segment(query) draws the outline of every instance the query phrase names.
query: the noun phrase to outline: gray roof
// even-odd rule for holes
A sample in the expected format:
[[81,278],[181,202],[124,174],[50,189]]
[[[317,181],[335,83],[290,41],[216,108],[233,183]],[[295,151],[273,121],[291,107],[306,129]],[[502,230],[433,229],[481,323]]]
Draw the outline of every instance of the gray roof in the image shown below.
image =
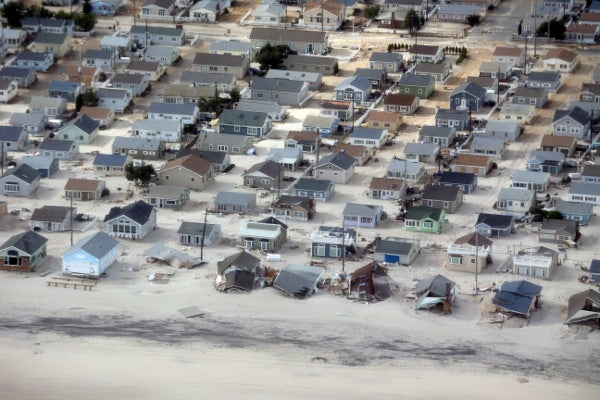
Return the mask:
[[278,162],[283,159],[296,159],[294,160],[300,159],[302,155],[301,151],[295,148],[270,148],[268,152],[268,158],[274,161]]
[[411,46],[410,51],[411,54],[428,55],[434,55],[439,51],[440,47],[441,46],[430,45],[416,44]]
[[75,142],[70,140],[52,139],[47,138],[41,143],[39,149],[42,150],[65,151],[70,151],[72,147]]
[[[535,106],[530,104],[507,103],[502,105],[500,112],[504,113],[513,114],[529,114],[532,109],[535,109]],[[509,121],[497,121],[500,122],[511,122]],[[488,121],[488,126],[490,122],[496,122],[494,121]]]
[[100,231],[90,235],[80,240],[63,254],[66,255],[80,249],[89,254],[97,259],[101,259],[119,245],[119,241],[106,233]]
[[219,133],[206,133],[199,138],[199,143],[203,143],[206,142],[216,144],[228,145],[237,146],[235,145],[243,146],[247,144],[250,145],[252,141],[252,137],[242,135]]
[[415,288],[415,293],[419,296],[426,294],[429,297],[446,297],[446,284],[449,283],[452,289],[456,286],[455,282],[454,282],[440,274],[436,274],[436,275],[429,277],[423,279],[418,282]]
[[30,26],[53,27],[64,27],[69,26],[73,24],[72,20],[70,20],[59,18],[45,18],[31,17],[27,17],[23,19],[22,24],[24,26]]
[[181,82],[198,84],[201,83],[206,84],[223,83],[230,84],[236,81],[235,76],[231,74],[219,73],[210,73],[190,71],[183,71],[180,78]]
[[356,163],[356,159],[346,154],[342,151],[334,153],[321,158],[318,163],[315,164],[315,168],[319,167],[324,166],[330,163],[344,170],[348,170],[350,168]]
[[502,72],[506,71],[512,64],[508,62],[485,61],[483,61],[480,65],[479,71],[482,72],[492,73],[496,73],[500,70]]
[[467,16],[475,14],[479,14],[479,6],[472,4],[464,4],[466,5],[458,4],[440,4],[440,9],[439,7],[438,13],[448,14],[455,15],[463,15]]
[[32,96],[29,103],[30,108],[45,107],[50,107],[59,108],[66,103],[66,100],[60,97],[38,96]]
[[126,69],[129,70],[141,71],[150,72],[154,72],[158,70],[160,66],[160,62],[138,60],[140,61],[132,61],[127,65]]
[[38,32],[33,42],[34,43],[63,44],[68,38],[68,33],[51,33],[42,31]]
[[149,45],[146,50],[145,55],[146,58],[153,57],[171,57],[174,53],[178,53],[176,46],[160,45]]
[[600,195],[600,185],[593,183],[576,182],[572,182],[569,190],[569,194],[576,194],[593,195],[597,196]]
[[4,66],[0,71],[0,77],[21,78],[25,78],[32,73],[36,72],[31,68],[14,67],[8,66]]
[[258,40],[278,42],[287,42],[320,43],[324,42],[327,36],[326,32],[299,30],[272,28],[265,28],[253,27],[249,38],[252,40]]
[[126,164],[127,160],[127,155],[111,154],[97,154],[94,159],[93,165],[108,166],[122,167]]
[[115,57],[113,52],[112,50],[94,49],[87,49],[82,56],[85,60],[85,58],[94,59],[104,59],[102,60],[112,59]]
[[256,201],[256,193],[231,192],[225,191],[221,191],[217,193],[214,203],[216,204],[239,205],[248,205],[255,201]]
[[300,178],[294,183],[294,188],[297,189],[311,191],[326,191],[330,188],[335,186],[334,182],[327,180],[321,180],[309,178]]
[[10,126],[0,126],[0,142],[18,142],[21,138],[24,130],[20,127]]
[[213,224],[206,224],[206,228],[204,223],[183,221],[180,226],[177,232],[178,234],[195,235],[202,235],[204,231],[208,235],[219,225]]
[[439,74],[443,73],[446,68],[448,68],[448,65],[443,63],[420,63],[414,69],[415,73],[420,74],[418,73],[433,74]]
[[188,193],[189,196],[189,189],[185,188],[166,186],[153,186],[150,190],[148,196],[150,198],[175,199],[179,199],[183,194]]
[[385,76],[386,72],[384,69],[380,68],[356,68],[354,74],[354,75],[359,76],[372,81],[376,80],[379,81]]
[[289,55],[284,61],[285,65],[293,64],[316,65],[321,66],[330,67],[334,65],[338,62],[337,58],[333,57],[329,57],[316,55]]
[[65,81],[53,80],[49,82],[48,91],[70,92],[75,93],[81,86],[80,82]]
[[395,240],[392,238],[387,238],[379,241],[376,247],[375,252],[381,254],[385,254],[406,255],[410,253],[412,249],[416,244],[412,241],[408,240]]
[[265,90],[281,92],[295,93],[299,93],[307,82],[298,80],[271,78],[253,77],[250,84],[250,90]]
[[205,65],[218,66],[239,67],[243,67],[246,62],[246,57],[241,55],[220,54],[202,53],[196,53],[193,61],[193,65]]
[[447,127],[427,126],[423,126],[420,132],[420,136],[425,137],[452,138],[455,134],[455,129],[452,127]]
[[531,160],[535,158],[536,159],[542,162],[549,161],[564,162],[565,158],[565,154],[561,152],[545,151],[539,150],[535,150],[531,152],[529,159]]
[[146,25],[139,24],[141,25],[135,25],[130,28],[130,33],[140,34],[144,34],[146,32],[151,35],[173,36],[182,37],[184,33],[184,29],[166,27]]
[[253,271],[260,265],[260,259],[254,256],[245,250],[240,252],[236,253],[229,256],[220,261],[217,262],[218,272],[221,275],[225,270],[231,266],[235,266],[237,269]]
[[531,190],[519,188],[501,188],[498,195],[498,199],[502,200],[506,199],[520,201],[524,202],[528,202],[535,198],[535,191]]
[[48,169],[55,161],[58,167],[58,159],[54,157],[50,156],[42,156],[38,155],[36,156],[23,156],[19,161],[19,163],[28,165],[33,168],[38,170],[43,169]]
[[514,282],[506,282],[501,286],[501,290],[497,292],[492,300],[493,304],[509,311],[524,315],[528,315],[534,297],[536,297],[541,292],[542,287],[527,281],[516,281]]
[[470,113],[466,110],[439,109],[438,109],[435,116],[436,120],[442,119],[443,120],[470,120]]
[[370,57],[369,61],[380,62],[402,62],[403,58],[401,53],[395,52],[373,52]]
[[407,174],[418,174],[420,170],[424,168],[422,164],[419,162],[406,161],[405,159],[399,159],[393,158],[389,163],[387,167],[387,171],[394,172],[405,172],[405,170]]
[[593,79],[595,81],[600,81],[600,68],[596,68],[593,72],[592,80]]
[[527,78],[527,82],[535,81],[550,82],[560,81],[560,74],[559,72],[551,71],[532,71]]
[[513,182],[517,181],[518,182],[523,182],[540,183],[540,184],[548,181],[551,175],[550,173],[538,171],[520,170],[515,170],[512,175]]
[[131,40],[127,37],[116,36],[108,35],[104,35],[101,40],[100,42],[100,46],[122,47],[125,47],[129,45],[130,41]]
[[278,163],[272,160],[268,159],[267,160],[257,163],[253,165],[248,169],[244,175],[247,175],[256,172],[260,172],[265,175],[273,179],[275,179],[283,173],[282,169]]
[[323,274],[323,268],[319,267],[296,265],[290,265],[289,267],[279,272],[279,273],[273,283],[273,286],[290,295],[299,298],[304,299],[306,298],[316,291],[318,282],[321,278]]
[[[94,133],[99,127],[100,123],[84,114],[82,114],[74,120],[70,125],[75,126],[85,133],[90,134]],[[66,125],[61,131],[67,128],[69,125]]]
[[450,96],[453,96],[463,92],[465,92],[477,98],[481,98],[485,97],[486,93],[486,89],[474,82],[468,82],[461,85],[456,88],[451,92]]
[[353,203],[347,203],[344,208],[343,213],[344,216],[375,216],[381,214],[383,210],[383,207],[378,205],[363,204]]
[[487,149],[500,150],[504,147],[505,143],[504,139],[500,138],[490,138],[478,136],[475,136],[471,144],[471,149]]
[[[486,125],[485,130],[492,132],[492,131],[497,132],[515,132],[513,133],[519,132],[521,128],[520,124],[516,122],[497,120],[489,120]],[[505,107],[509,104],[502,106]]]
[[411,73],[406,73],[398,80],[398,85],[416,86],[421,87],[426,87],[430,86],[433,81],[434,83],[434,78],[429,75],[422,75]]
[[243,42],[232,40],[225,40],[212,43],[210,49],[211,53],[214,52],[249,52],[252,50],[252,46],[251,42]]
[[266,112],[259,112],[225,109],[219,117],[219,124],[224,125],[232,125],[254,127],[262,127],[265,123],[269,117]]
[[382,139],[385,129],[370,128],[356,127],[353,131],[350,136],[351,138],[372,139],[379,140],[377,139]]
[[141,150],[155,150],[159,149],[161,145],[161,141],[156,139],[147,139],[135,137],[122,137],[118,136],[120,137],[115,137],[112,146],[114,148],[136,149]]
[[404,150],[404,154],[429,156],[435,154],[439,149],[439,145],[432,143],[406,143]]
[[95,91],[96,95],[100,98],[107,98],[122,99],[126,96],[129,91],[128,89],[112,88],[100,88]]
[[30,218],[31,221],[51,222],[55,222],[59,223],[65,220],[69,214],[71,208],[67,206],[61,206],[45,205],[40,208],[36,208],[33,212]]
[[19,54],[15,60],[15,62],[19,60],[34,61],[42,62],[46,60],[47,56],[48,53],[40,52],[34,52],[26,50]]
[[40,177],[40,172],[36,169],[33,168],[25,164],[21,164],[15,167],[7,169],[1,177],[13,176],[18,178],[27,183],[31,183]]
[[516,101],[517,96],[518,97],[524,97],[541,98],[545,96],[547,91],[545,90],[547,89],[538,88],[518,87],[515,91],[513,102]]
[[568,110],[556,110],[553,119],[553,124],[560,120],[567,117],[572,119],[582,125],[587,125],[590,121],[590,113],[578,106],[576,106]]
[[307,115],[304,120],[302,124],[303,127],[333,128],[339,121],[336,117],[330,116],[311,115]]
[[334,90],[343,90],[343,86],[350,86],[357,89],[362,91],[366,91],[371,89],[372,85],[371,81],[363,77],[355,75],[345,79],[339,84],[337,86]]
[[0,247],[0,251],[6,249],[9,247],[14,247],[27,254],[31,255],[37,251],[43,246],[44,246],[48,240],[44,237],[33,231],[28,231],[15,235],[11,237]]
[[459,193],[460,188],[457,186],[430,185],[429,185],[426,185],[424,189],[422,194],[422,198],[425,199],[439,201],[450,201],[448,202],[456,201]]
[[290,70],[276,69],[270,68],[264,78],[271,79],[286,79],[300,81],[313,82],[317,82],[322,80],[322,74],[317,72],[298,71]]
[[253,100],[249,99],[240,99],[236,106],[236,110],[251,111],[257,111],[269,113],[273,113],[284,114],[286,107],[278,104],[276,102],[266,101]]
[[593,211],[594,205],[590,203],[574,202],[558,200],[555,206],[556,210],[563,214],[577,214],[592,215]]
[[165,120],[145,119],[140,120],[132,122],[132,131],[149,129],[159,131],[171,130],[175,130],[179,131],[181,127],[180,121],[174,120]]
[[113,83],[119,83],[136,84],[140,84],[144,82],[145,76],[141,74],[134,74],[118,73],[116,74],[115,74],[113,79]]
[[197,107],[195,103],[175,104],[171,103],[157,102],[152,102],[148,110],[148,113],[174,114],[179,115],[185,115],[189,116],[194,115]]

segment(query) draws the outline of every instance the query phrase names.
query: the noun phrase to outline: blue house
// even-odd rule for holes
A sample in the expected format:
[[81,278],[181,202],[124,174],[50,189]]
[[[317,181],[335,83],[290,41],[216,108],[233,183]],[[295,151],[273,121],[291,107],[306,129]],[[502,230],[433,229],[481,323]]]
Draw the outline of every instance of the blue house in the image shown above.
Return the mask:
[[329,201],[333,195],[335,187],[335,183],[329,180],[323,180],[308,178],[299,178],[294,185],[294,196],[313,198],[316,201],[325,202]]
[[78,82],[64,81],[53,80],[49,82],[48,89],[48,97],[58,98],[59,97],[64,99],[69,102],[75,102],[76,98],[81,92],[82,88],[82,84]]
[[257,112],[225,109],[219,118],[219,133],[232,134],[257,137],[262,138],[268,135],[272,127],[272,121],[266,112]]
[[321,226],[311,233],[311,257],[342,258],[342,248],[345,247],[346,255],[354,254],[357,252],[356,239],[357,234],[355,230],[347,228],[343,230],[339,227]]
[[440,176],[439,185],[446,186],[455,186],[462,189],[464,194],[469,194],[473,192],[477,186],[477,175],[473,173],[457,172],[448,171],[444,171]]
[[469,82],[455,88],[449,96],[450,108],[454,110],[463,110],[476,111],[482,108],[484,104],[486,96],[486,89],[474,82]]
[[54,57],[53,53],[49,52],[34,52],[26,50],[17,55],[15,60],[12,65],[15,67],[30,68],[38,72],[46,72],[54,63]]
[[114,15],[118,9],[122,6],[123,2],[122,0],[91,0],[90,4],[92,8],[92,13],[97,15],[101,15],[105,16],[110,15]]
[[555,206],[556,211],[560,212],[564,220],[570,220],[579,221],[580,225],[585,225],[589,223],[593,216],[593,204],[580,202],[575,202],[559,200]]
[[335,100],[352,101],[356,105],[367,103],[370,96],[372,85],[371,81],[361,76],[352,76],[343,81],[334,89],[335,93]]
[[475,231],[481,235],[487,237],[492,237],[509,236],[515,232],[514,221],[514,216],[510,215],[483,213],[478,213],[475,225]]
[[45,156],[39,155],[37,156],[23,156],[20,160],[20,164],[25,164],[29,166],[34,169],[39,170],[41,178],[50,178],[55,173],[59,170],[59,159],[51,156]]
[[82,239],[76,243],[62,255],[62,270],[63,274],[84,276],[97,278],[101,276],[116,260],[118,252],[119,241],[104,232],[98,232]]

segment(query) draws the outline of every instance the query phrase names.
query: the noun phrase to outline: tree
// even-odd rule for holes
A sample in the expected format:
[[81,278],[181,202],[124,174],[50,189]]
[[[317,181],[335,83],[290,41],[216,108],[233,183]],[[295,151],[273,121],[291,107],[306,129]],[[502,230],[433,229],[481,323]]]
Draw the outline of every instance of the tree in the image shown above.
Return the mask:
[[555,39],[559,40],[563,40],[565,37],[566,27],[563,22],[558,20],[555,18],[550,21],[550,24],[546,21],[539,25],[536,32],[536,36],[541,37],[548,36]]
[[472,27],[479,24],[481,21],[481,16],[478,14],[471,14],[473,15],[469,15],[466,19],[468,24]]
[[371,19],[375,18],[379,13],[380,11],[380,6],[378,5],[370,5],[372,6],[367,6],[364,10],[364,14],[366,18]]
[[217,97],[215,98],[210,98],[202,97],[198,99],[197,104],[198,107],[201,112],[217,112],[221,106],[221,99]]
[[150,164],[148,164],[137,166],[132,162],[126,164],[124,171],[126,179],[133,182],[137,185],[140,184],[143,186],[147,186],[156,174],[154,167]]
[[82,7],[82,13],[86,15],[91,14],[92,10],[92,7],[90,3],[90,0],[85,0]]
[[260,65],[260,70],[265,71],[270,68],[279,69],[282,67],[283,60],[290,54],[297,54],[297,52],[292,50],[286,45],[281,45],[273,46],[269,43],[268,43],[260,49],[258,53],[255,57],[255,59]]
[[232,88],[229,93],[231,99],[233,103],[236,103],[240,100],[241,96],[240,91],[236,88]]
[[86,106],[95,107],[98,105],[99,99],[95,92],[94,92],[90,90],[86,90],[78,95],[76,99],[76,110],[79,111],[82,106]]
[[420,29],[422,22],[421,18],[417,11],[411,9],[406,13],[405,18],[403,22],[403,27],[408,30],[410,35],[413,35],[416,31]]
[[517,29],[517,33],[519,36],[522,35],[522,28],[523,20],[521,19],[518,25]]
[[0,13],[2,17],[6,19],[8,25],[15,28],[21,27],[21,21],[25,16],[26,12],[26,8],[22,1],[11,1],[3,6]]
[[94,28],[97,21],[96,15],[92,14],[75,14],[74,17],[74,21],[77,26],[83,31],[85,32],[89,32]]
[[36,4],[31,4],[27,9],[24,16],[29,17],[50,18],[54,17],[54,12],[44,7],[42,7]]

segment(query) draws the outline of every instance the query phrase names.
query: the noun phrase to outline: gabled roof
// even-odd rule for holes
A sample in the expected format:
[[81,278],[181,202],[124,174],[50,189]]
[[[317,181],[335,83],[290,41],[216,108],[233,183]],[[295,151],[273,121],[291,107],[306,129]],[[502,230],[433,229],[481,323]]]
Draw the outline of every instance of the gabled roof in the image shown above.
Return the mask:
[[319,162],[314,165],[314,168],[318,168],[324,166],[328,164],[332,164],[337,167],[343,170],[347,170],[351,168],[356,162],[355,158],[352,157],[346,154],[342,151],[330,154],[320,159]]
[[53,27],[64,27],[73,25],[73,21],[61,18],[47,18],[29,17],[25,17],[22,22],[22,26],[30,26]]
[[398,82],[398,86],[404,85],[408,86],[427,87],[431,85],[435,80],[432,76],[428,75],[422,75],[411,73],[404,73]]
[[445,297],[447,289],[447,284],[450,284],[450,291],[454,288],[456,284],[451,280],[447,278],[440,274],[436,274],[436,275],[429,277],[423,279],[418,282],[415,288],[415,292],[417,296],[421,296],[427,294],[428,297]]
[[137,84],[141,84],[146,80],[146,76],[141,74],[120,73],[116,73],[113,78],[113,83]]
[[294,183],[294,188],[297,189],[315,191],[326,191],[335,185],[332,181],[307,178],[300,178]]
[[447,64],[443,63],[420,63],[415,67],[414,72],[418,74],[420,73],[431,74],[441,74],[445,72],[449,67]]
[[38,32],[33,42],[33,43],[56,44],[63,44],[68,39],[69,35],[66,33],[53,33],[41,31],[42,32]]
[[36,208],[33,212],[30,218],[31,221],[52,222],[60,223],[64,221],[69,215],[71,208],[66,206],[59,206],[45,205],[40,208]]
[[[246,42],[234,40],[222,40],[215,42],[211,43],[210,50],[212,52],[216,52],[220,51],[227,52],[241,52],[250,53],[252,49],[252,42]],[[283,7],[280,3],[275,5]]]
[[168,186],[164,186],[153,186],[150,190],[148,196],[150,198],[155,198],[170,199],[179,200],[183,197],[185,198],[189,198],[190,189],[186,188]]
[[438,12],[439,13],[455,15],[461,15],[468,16],[476,14],[479,14],[479,7],[473,4],[449,4],[445,3],[440,5]]
[[136,149],[141,150],[150,150],[157,151],[161,146],[161,141],[157,139],[146,139],[138,137],[123,137],[119,136],[114,138],[112,146],[114,148]]
[[350,137],[351,138],[369,139],[378,140],[382,139],[385,132],[385,129],[356,127],[351,134]]
[[369,80],[380,80],[385,79],[386,73],[385,69],[379,68],[356,68],[354,72],[355,77],[356,76],[360,76]]
[[112,109],[104,107],[97,107],[83,106],[80,110],[80,114],[84,114],[93,119],[104,119],[109,117],[112,113]]
[[108,214],[104,217],[104,222],[109,222],[122,216],[125,216],[134,221],[142,225],[147,222],[154,211],[154,207],[141,200],[123,207],[115,207],[111,208]]
[[555,206],[556,210],[563,214],[578,214],[591,216],[593,212],[593,204],[589,203],[575,202],[559,200],[557,201]]
[[288,79],[276,78],[270,78],[254,77],[251,79],[250,88],[252,90],[267,90],[272,91],[293,93],[297,93],[301,92],[302,88],[307,84],[306,81]]
[[316,144],[319,134],[316,132],[293,131],[292,131],[289,131],[286,140],[293,140],[299,143],[312,144]]
[[419,162],[414,162],[403,159],[394,158],[389,162],[387,167],[387,171],[394,172],[405,172],[409,174],[418,174],[420,170],[424,170],[424,166]]
[[400,64],[403,60],[403,57],[401,53],[395,52],[372,52],[371,57],[370,55],[369,61],[376,62],[400,62]]
[[575,235],[577,231],[578,222],[573,220],[565,220],[549,219],[551,220],[546,220],[542,222],[540,229],[543,230],[551,230],[556,231],[562,234],[567,233],[573,235]]
[[443,211],[442,209],[434,208],[426,206],[415,206],[417,207],[412,207],[408,209],[406,214],[405,219],[410,220],[416,220],[431,219],[435,221],[439,221]]
[[[521,128],[521,124],[516,122],[499,120],[491,120],[487,122],[485,129],[486,132],[496,131],[503,132],[511,132],[518,133]],[[517,106],[517,104],[507,104],[502,106],[504,108],[511,106]],[[525,105],[532,108],[534,106]]]
[[583,83],[582,86],[582,92],[589,92],[595,95],[600,95],[600,83]]
[[100,88],[95,91],[96,95],[100,98],[122,99],[127,98],[130,92],[128,89],[114,88]]
[[498,228],[505,229],[513,225],[513,221],[514,217],[510,215],[495,214],[487,213],[479,213],[475,225],[484,224],[489,226],[492,228]]
[[317,72],[301,71],[284,69],[280,69],[270,68],[265,76],[266,79],[286,79],[300,81],[314,82],[318,82],[322,80],[322,74]]
[[384,100],[384,104],[388,105],[388,104],[392,105],[405,106],[411,106],[418,97],[414,95],[394,93],[395,94],[388,94]]
[[195,154],[199,156],[212,164],[220,165],[226,162],[228,158],[228,154],[224,152],[195,149],[191,149],[183,148],[178,151],[175,158],[178,158],[192,154]]
[[512,176],[513,182],[522,182],[541,183],[545,183],[549,181],[551,174],[547,172],[538,171],[520,170],[514,170]]
[[308,65],[328,67],[334,67],[338,63],[338,59],[335,57],[330,57],[318,55],[295,54],[293,55],[288,55],[284,61],[284,65],[296,65],[296,69],[301,64]]
[[561,152],[549,151],[537,150],[533,150],[530,155],[529,160],[537,160],[541,162],[551,161],[556,162],[564,162],[565,158],[565,154]]
[[93,134],[100,127],[100,123],[84,114],[79,115],[72,123],[64,127],[61,131],[65,130],[70,125],[74,126],[78,128],[83,132],[89,135]]
[[243,67],[246,62],[246,57],[242,55],[221,54],[201,53],[196,53],[193,61],[193,65],[207,65],[216,66],[239,67]]
[[345,87],[351,87],[363,91],[367,91],[371,89],[372,85],[371,81],[361,76],[354,75],[348,78],[344,79],[341,83],[336,86],[335,90],[344,90]]
[[[15,62],[20,60],[27,61],[31,61],[44,62],[48,58],[51,53],[39,52],[34,52],[27,50],[26,50],[16,56]],[[53,60],[53,55],[52,58]]]
[[529,74],[526,80],[528,82],[534,81],[549,82],[553,82],[560,81],[560,73],[555,71],[533,71],[529,73]]
[[231,192],[225,191],[219,191],[216,196],[214,202],[216,204],[239,205],[245,206],[256,200],[256,193]]
[[248,175],[255,172],[259,172],[273,179],[277,179],[282,173],[282,168],[277,162],[270,160],[266,160],[253,165],[249,168],[244,175]]
[[385,178],[373,177],[369,185],[369,189],[388,190],[393,190],[397,191],[401,190],[404,183],[401,179],[393,178]]
[[514,102],[516,97],[524,97],[541,98],[545,96],[547,92],[546,89],[541,88],[537,88],[523,87],[520,86],[516,88],[513,100]]
[[181,73],[180,82],[199,84],[212,85],[220,83],[231,84],[236,81],[236,77],[232,74],[220,73],[210,73],[191,71],[184,71]]
[[219,225],[213,224],[207,224],[196,222],[183,221],[178,229],[177,234],[194,235],[202,235],[204,231],[204,233],[208,235]]
[[254,256],[246,251],[240,251],[242,252],[235,253],[226,257],[222,260],[217,262],[218,273],[221,274],[227,269],[231,267],[242,270],[247,271],[255,271],[260,265],[260,259]]
[[578,106],[576,106],[569,110],[556,110],[553,119],[553,124],[564,118],[570,118],[582,125],[587,125],[590,121],[590,114]]
[[31,167],[26,164],[21,164],[15,167],[7,169],[1,177],[3,178],[9,176],[13,176],[21,180],[30,184],[40,177],[41,175],[40,171]]
[[55,165],[57,169],[60,161],[56,158],[51,156],[43,156],[38,155],[34,156],[22,156],[18,163],[26,164],[35,169],[40,170],[50,170]]
[[[562,48],[555,48],[548,51],[544,57],[545,60],[556,58],[568,62],[574,62],[577,58],[577,54],[569,50]],[[582,16],[582,19],[585,15],[585,12]]]
[[420,136],[425,137],[449,138],[455,135],[455,128],[451,127],[426,126],[423,126],[420,132]]
[[416,155],[431,156],[439,151],[440,145],[433,143],[415,143],[411,142],[406,144],[404,150],[404,154],[409,155]]
[[309,202],[310,204],[309,198],[301,196],[281,195],[279,199],[275,202],[273,204],[274,207],[279,207],[298,206],[308,210],[311,208]]
[[466,184],[472,184],[476,178],[476,175],[473,173],[460,172],[450,171],[443,171],[440,177],[440,183]]
[[600,185],[594,183],[576,182],[572,182],[568,194],[579,194],[596,196],[600,195]]
[[311,295],[316,289],[317,284],[323,274],[323,268],[311,266],[291,265],[289,267],[279,272],[279,273],[273,283],[274,287],[288,294],[298,298],[304,299]]
[[454,96],[464,92],[477,98],[484,98],[486,94],[486,90],[478,84],[474,82],[468,82],[461,85],[456,88],[451,92],[449,96]]
[[[587,289],[584,291],[573,295],[569,298],[568,305],[568,316],[566,324],[583,323],[596,320],[596,323],[600,322],[600,312],[597,311],[600,306],[600,292],[593,289]],[[599,260],[592,260],[592,266],[593,264]]]
[[382,206],[366,204],[351,203],[347,203],[344,208],[343,213],[344,216],[375,216],[381,214],[383,210]]
[[101,259],[109,253],[119,245],[119,241],[106,233],[101,231],[100,231],[83,238],[76,243],[62,255],[63,257],[76,251],[81,250],[89,254],[97,259]]
[[339,121],[337,117],[330,116],[314,115],[307,115],[302,123],[303,127],[310,127],[329,128],[333,127]]
[[38,96],[32,96],[29,103],[30,108],[47,107],[59,108],[63,105],[66,104],[66,100],[60,97]]
[[360,157],[363,158],[367,154],[368,156],[368,148],[363,145],[356,145],[347,143],[343,143],[338,141],[333,148],[331,152],[340,152],[342,151],[348,155],[356,158]]
[[115,56],[112,50],[104,49],[86,49],[83,55],[82,54],[82,58],[109,60],[114,59]]
[[81,83],[77,82],[67,81],[51,80],[48,85],[48,92],[54,91],[75,93],[81,86]]
[[544,147],[562,147],[569,148],[576,143],[577,139],[571,136],[558,136],[550,134],[547,134],[542,137],[541,146]]
[[488,137],[475,136],[471,144],[471,149],[482,149],[500,151],[505,147],[505,142],[503,138],[497,137],[492,137],[488,138]]
[[17,142],[21,139],[23,135],[23,131],[22,127],[10,126],[0,126],[0,142]]
[[161,172],[182,167],[186,169],[199,175],[203,176],[209,173],[211,169],[211,163],[202,157],[196,154],[188,154],[190,155],[183,156],[170,161],[162,168]]
[[535,196],[535,191],[526,189],[520,188],[505,187],[500,189],[498,196],[498,200],[513,200],[525,202],[530,202]]
[[106,166],[123,167],[127,162],[127,156],[118,154],[97,154],[94,159],[93,165]]
[[5,242],[0,246],[0,250],[6,249],[9,247],[13,247],[29,255],[33,254],[46,244],[48,239],[44,237],[33,231],[27,231],[22,233],[15,235],[11,237]]
[[570,24],[567,28],[567,33],[571,33],[586,34],[591,35],[596,34],[598,30],[598,25],[586,24],[573,23],[575,24]]
[[528,315],[532,303],[532,299],[539,295],[542,289],[542,287],[527,281],[516,281],[512,282],[505,282],[502,286],[500,291],[498,291],[492,300],[492,303],[506,310],[520,314]]
[[197,107],[195,103],[175,104],[171,103],[159,102],[152,102],[148,110],[148,113],[156,113],[181,115],[185,115],[189,116],[193,115],[196,111]]
[[427,200],[448,201],[456,201],[458,195],[460,190],[457,186],[428,185],[426,185],[422,194],[422,198]]
[[441,108],[437,110],[435,117],[436,121],[439,120],[459,120],[470,121],[470,115],[469,111],[463,110],[443,109]]
[[[370,112],[367,118],[368,121],[373,121],[394,122],[402,121],[402,117],[400,113],[396,112],[380,111],[375,110]],[[358,127],[354,130],[359,129]]]
[[13,78],[25,78],[27,77],[31,74],[35,74],[35,71],[31,68],[24,68],[18,67],[4,66],[4,67],[0,69],[0,76],[10,77]]
[[492,240],[482,235],[477,232],[472,232],[457,238],[454,242],[454,244],[468,244],[472,246],[483,247],[488,247],[493,244]]
[[70,151],[72,148],[75,142],[71,140],[52,139],[46,138],[40,145],[39,150],[66,151]]
[[142,7],[155,6],[159,8],[167,9],[171,7],[175,4],[175,0],[147,0],[143,3]]
[[410,49],[410,53],[413,54],[432,55],[436,55],[440,48],[439,46],[418,44],[416,45],[412,45]]
[[583,176],[600,177],[600,165],[590,164],[585,164],[583,169],[581,173],[582,175]]
[[293,42],[316,43],[320,43],[324,42],[327,36],[326,32],[299,30],[272,28],[265,28],[253,27],[249,38],[252,40],[258,40],[278,42]]
[[375,253],[380,254],[385,254],[406,255],[410,254],[411,250],[417,245],[414,241],[398,238],[387,238],[379,241],[375,249]]
[[100,188],[103,182],[103,181],[99,180],[89,179],[85,179],[69,178],[63,190],[70,191],[94,192]]
[[263,127],[267,121],[269,117],[266,112],[258,112],[237,110],[225,109],[219,117],[219,125],[232,125],[236,126],[257,127]]

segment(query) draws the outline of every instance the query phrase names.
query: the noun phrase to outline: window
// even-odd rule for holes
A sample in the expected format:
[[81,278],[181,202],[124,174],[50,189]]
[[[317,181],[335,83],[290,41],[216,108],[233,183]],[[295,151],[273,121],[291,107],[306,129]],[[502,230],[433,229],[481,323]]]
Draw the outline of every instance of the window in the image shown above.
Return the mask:
[[423,223],[423,227],[428,229],[432,229],[434,227],[434,223],[430,221],[424,221]]
[[[228,146],[226,145],[218,145],[217,150],[221,152],[227,152],[228,150]],[[211,146],[212,148],[212,145]]]
[[317,256],[325,256],[326,252],[325,245],[321,244],[317,244],[319,245],[314,246],[314,254]]
[[269,242],[265,240],[261,240],[260,243],[260,249],[263,250],[269,250],[270,246],[270,244]]
[[20,191],[19,190],[19,184],[17,183],[5,183],[4,186],[4,191],[8,193],[8,192],[12,193]]
[[169,175],[165,175],[165,180],[169,180]]
[[463,264],[462,263],[462,257],[454,256],[450,256],[449,259],[450,264],[459,265]]
[[240,126],[234,126],[234,132],[240,132]]
[[329,251],[329,256],[332,257],[338,258],[341,257],[341,250],[340,246],[336,245],[331,245]]
[[418,221],[412,220],[406,220],[405,222],[405,226],[410,227],[414,227],[418,226]]

